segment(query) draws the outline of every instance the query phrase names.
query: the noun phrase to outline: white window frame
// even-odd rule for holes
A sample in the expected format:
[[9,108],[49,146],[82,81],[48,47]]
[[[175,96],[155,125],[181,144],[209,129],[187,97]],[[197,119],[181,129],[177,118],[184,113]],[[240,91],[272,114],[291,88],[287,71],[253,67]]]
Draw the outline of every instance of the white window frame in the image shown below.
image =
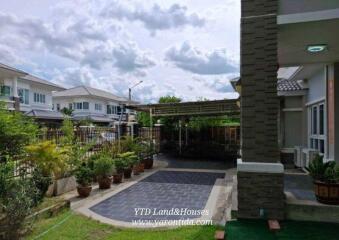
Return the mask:
[[102,104],[98,103],[95,103],[95,110],[98,111],[102,111]]
[[[17,89],[18,93],[17,93],[20,99],[20,103],[22,104],[29,105],[29,89],[21,88],[19,88]],[[22,96],[20,96],[20,91],[22,91]]]
[[[326,103],[325,101],[321,101],[316,103],[315,103],[308,106],[308,144],[309,148],[313,149],[318,150],[321,155],[327,156],[327,126],[327,120]],[[321,135],[320,132],[320,106],[323,106],[323,132]],[[313,110],[316,109],[316,130],[314,133],[314,115]],[[324,142],[324,151],[322,154],[320,146],[320,141]],[[313,141],[313,140],[318,142],[317,146],[313,146],[311,142]]]
[[41,93],[34,92],[33,100],[35,102],[33,103],[44,104],[46,103],[46,95]]

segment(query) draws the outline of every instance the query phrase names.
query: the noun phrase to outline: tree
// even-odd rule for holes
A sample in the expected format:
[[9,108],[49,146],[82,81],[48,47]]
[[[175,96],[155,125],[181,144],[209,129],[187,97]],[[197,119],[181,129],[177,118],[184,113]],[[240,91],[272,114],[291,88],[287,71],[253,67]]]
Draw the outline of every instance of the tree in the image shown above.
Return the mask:
[[63,110],[62,108],[60,112],[64,114],[64,115],[71,116],[73,112],[73,110],[66,107],[63,108]]
[[25,145],[33,141],[36,137],[38,133],[38,127],[36,123],[30,118],[26,116],[19,112],[9,111],[0,106],[0,160],[2,160],[7,156],[16,156],[22,154],[24,149],[23,148]]

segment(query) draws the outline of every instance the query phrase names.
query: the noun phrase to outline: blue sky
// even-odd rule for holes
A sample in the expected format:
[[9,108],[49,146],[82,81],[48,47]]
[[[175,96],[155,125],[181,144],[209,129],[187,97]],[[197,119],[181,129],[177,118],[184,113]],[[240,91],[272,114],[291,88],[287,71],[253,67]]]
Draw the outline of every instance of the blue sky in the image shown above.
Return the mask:
[[186,100],[195,100],[200,98],[219,99],[237,97],[230,85],[229,80],[239,75],[239,53],[240,1],[236,0],[149,0],[145,1],[131,0],[82,0],[64,1],[38,0],[30,1],[13,0],[1,2],[0,14],[0,62],[17,67],[66,87],[81,85],[87,85],[109,91],[122,96],[128,96],[128,87],[141,80],[144,82],[133,90],[133,98],[145,102],[155,102],[162,95],[175,95]]

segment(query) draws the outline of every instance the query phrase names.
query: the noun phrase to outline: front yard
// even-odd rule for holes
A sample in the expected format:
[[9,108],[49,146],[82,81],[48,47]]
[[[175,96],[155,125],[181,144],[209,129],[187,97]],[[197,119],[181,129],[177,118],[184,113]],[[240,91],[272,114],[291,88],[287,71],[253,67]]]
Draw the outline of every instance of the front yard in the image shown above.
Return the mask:
[[218,227],[214,226],[203,226],[181,227],[176,229],[164,230],[147,230],[125,229],[120,229],[109,225],[103,224],[85,217],[75,214],[70,211],[66,211],[52,218],[37,221],[34,225],[33,231],[26,239],[52,240],[59,239],[66,240],[70,239],[75,240],[82,240],[86,239],[95,240],[99,239],[114,240],[138,240],[136,239],[151,240],[157,239],[166,240],[202,240],[213,239],[215,231]]

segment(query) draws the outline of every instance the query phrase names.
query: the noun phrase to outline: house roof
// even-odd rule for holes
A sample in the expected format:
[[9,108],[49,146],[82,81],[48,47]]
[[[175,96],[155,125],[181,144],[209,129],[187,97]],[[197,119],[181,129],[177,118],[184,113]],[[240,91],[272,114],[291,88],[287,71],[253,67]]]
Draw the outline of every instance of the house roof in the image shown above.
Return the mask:
[[0,68],[4,68],[4,69],[12,71],[23,74],[29,74],[25,72],[20,70],[13,67],[11,67],[2,63],[0,63]]
[[71,88],[66,90],[53,93],[53,97],[65,97],[84,96],[92,96],[104,98],[110,100],[121,102],[128,102],[128,99],[121,97],[115,95],[109,92],[94,88],[86,86],[76,86],[78,87]]
[[34,76],[16,68],[12,67],[2,63],[0,63],[0,68],[6,69],[7,70],[18,73],[20,77],[20,79],[31,81],[37,83],[47,85],[56,88],[56,90],[64,90],[65,88],[53,83],[38,77]]
[[[281,92],[292,91],[299,91],[304,90],[303,86],[300,85],[297,80],[293,79],[286,79],[282,78],[277,80],[277,91]],[[231,84],[236,91],[236,86],[242,85],[241,84],[241,78],[236,78],[231,80],[230,79]]]
[[65,88],[63,87],[48,81],[32,75],[29,74],[23,77],[20,77],[20,79],[31,81],[39,84],[49,85],[50,86],[56,88],[56,90],[65,90]]
[[106,122],[104,123],[114,122],[114,120],[106,116],[107,115],[95,114],[90,113],[88,114],[78,114],[80,115],[74,114],[72,117],[73,120],[89,120],[93,122]]
[[277,88],[278,91],[298,91],[303,90],[303,88],[296,80],[288,79],[278,79]]
[[61,113],[56,111],[46,110],[34,109],[26,113],[25,114],[25,115],[40,119],[57,119],[59,120],[64,119],[64,115]]

